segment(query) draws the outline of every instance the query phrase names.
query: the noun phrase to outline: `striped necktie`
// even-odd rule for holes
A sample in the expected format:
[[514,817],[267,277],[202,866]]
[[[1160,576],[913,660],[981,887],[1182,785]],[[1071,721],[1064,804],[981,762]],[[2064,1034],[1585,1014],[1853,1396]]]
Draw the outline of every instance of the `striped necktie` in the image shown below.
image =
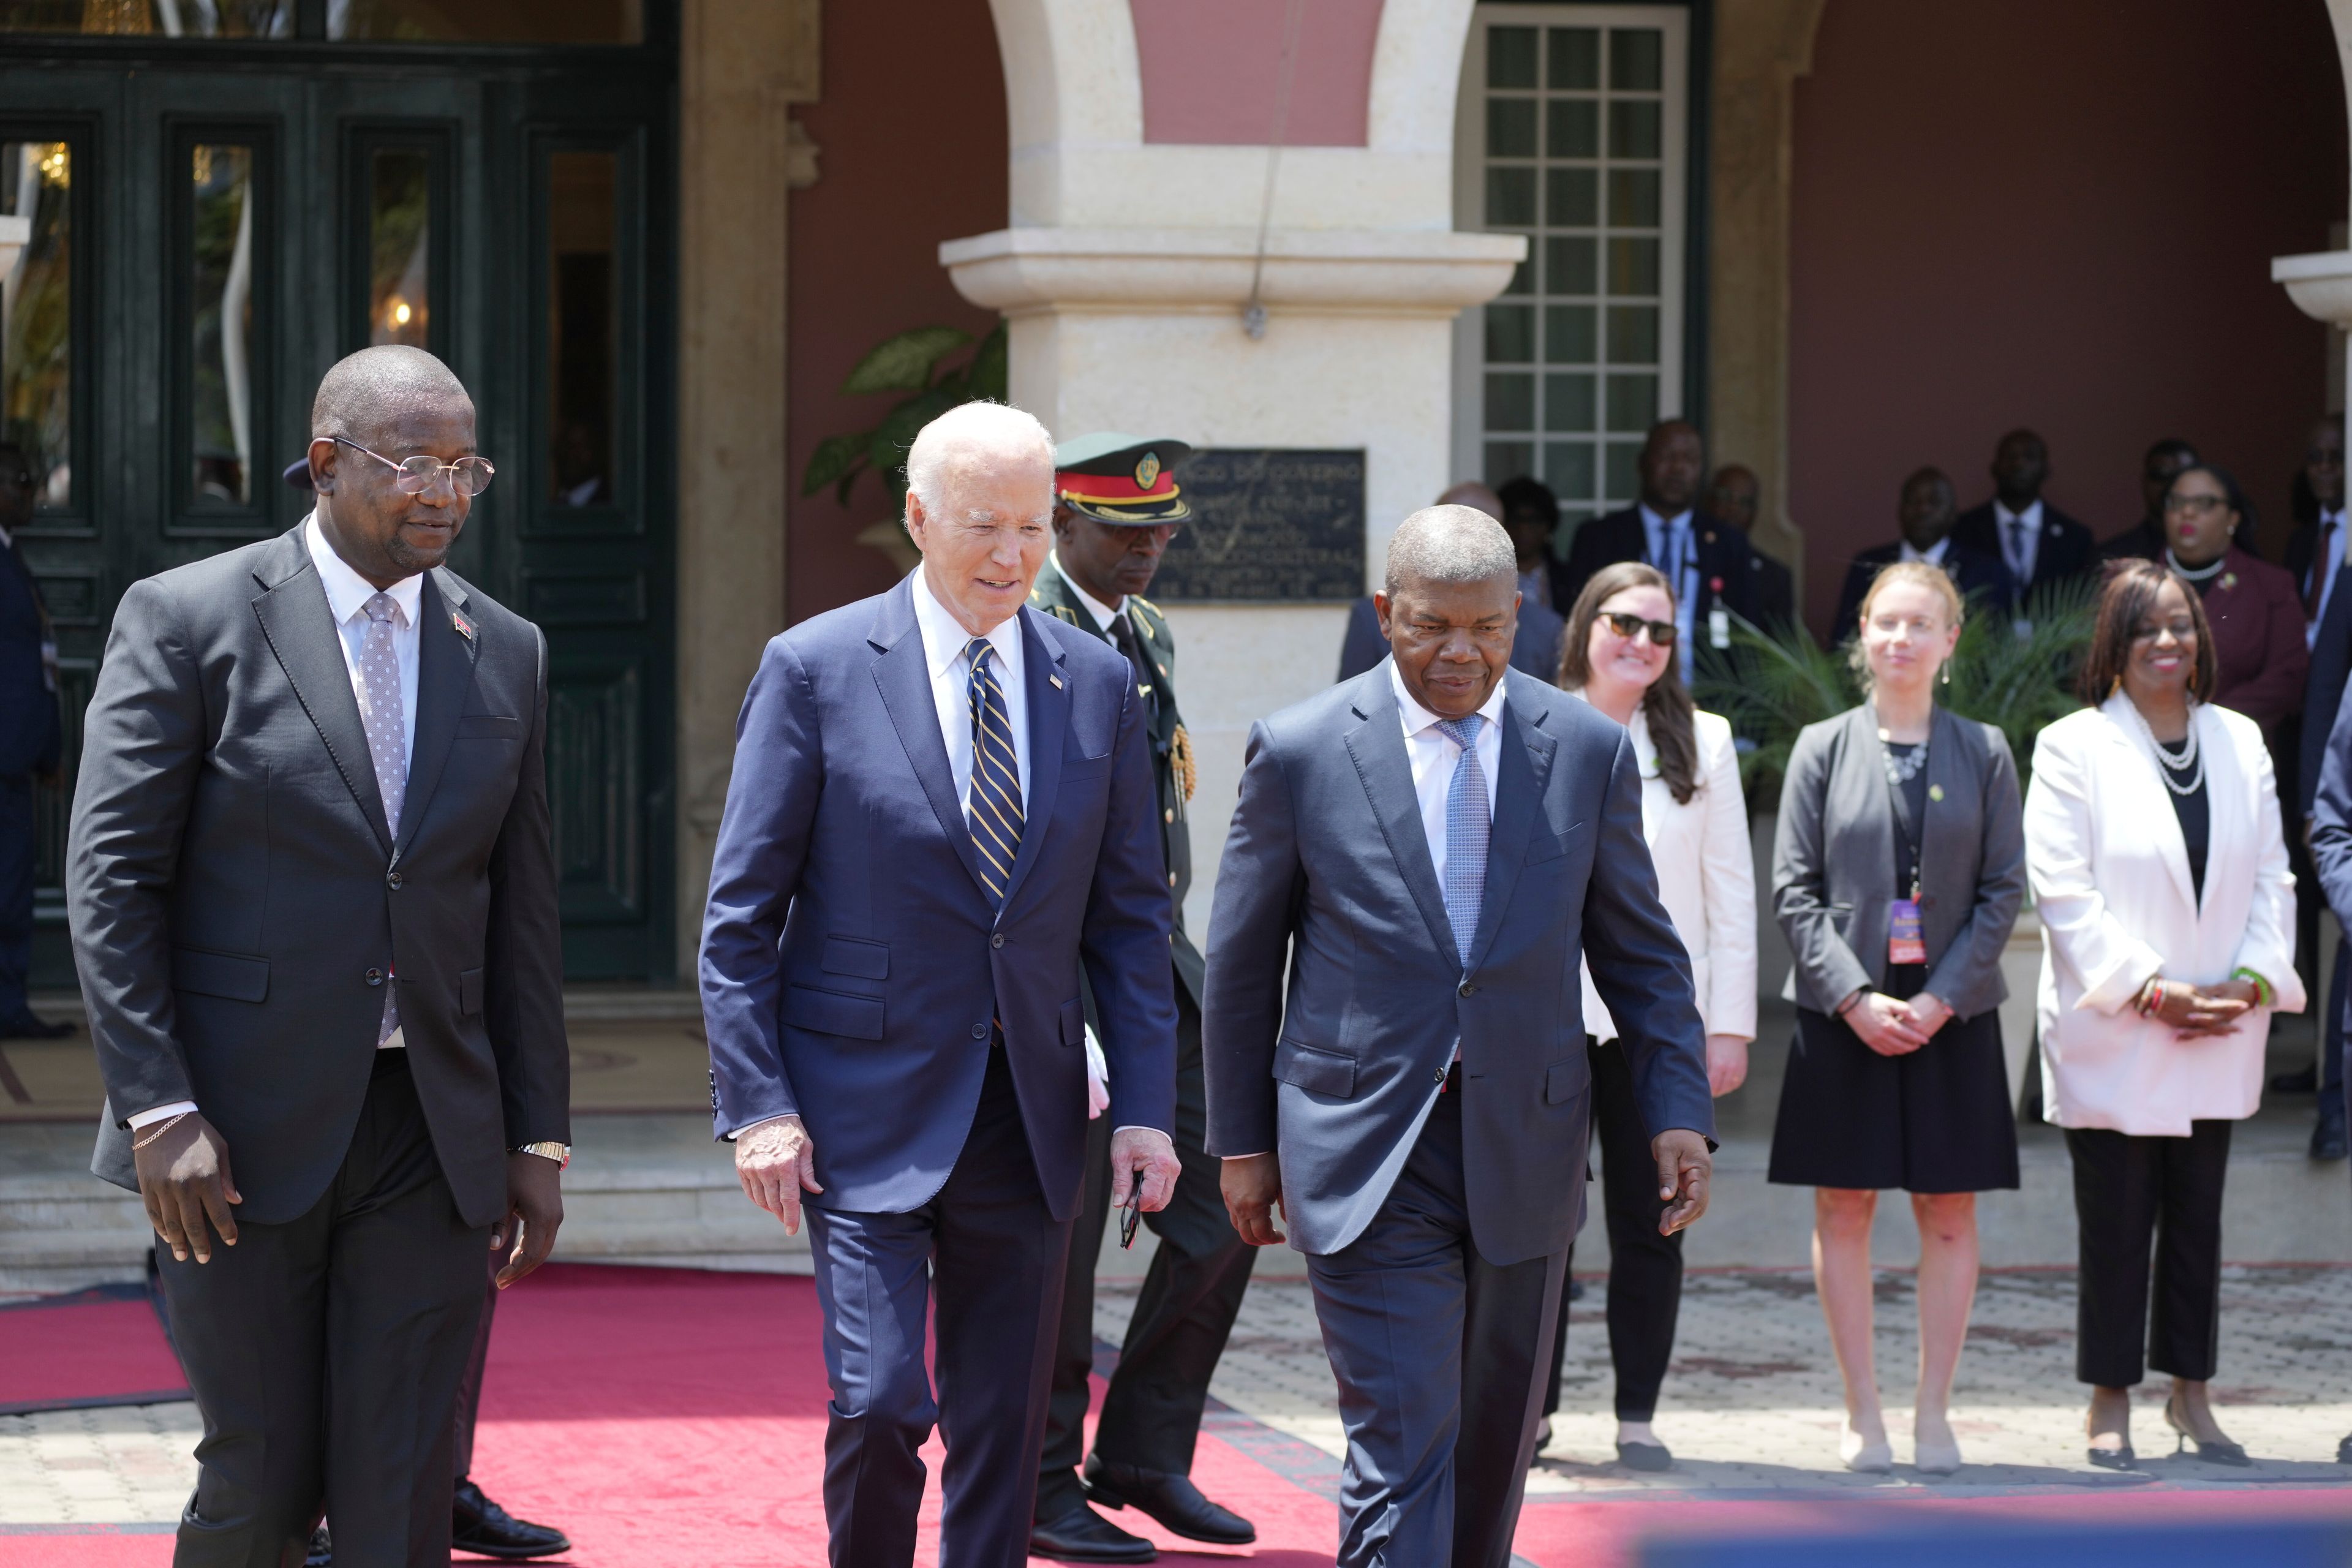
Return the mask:
[[967,689],[973,742],[973,760],[967,810],[970,831],[981,857],[984,881],[993,900],[1001,905],[1019,848],[1023,826],[1023,811],[1016,755],[1006,701],[996,676],[992,646],[984,638],[972,638],[964,650],[971,665]]

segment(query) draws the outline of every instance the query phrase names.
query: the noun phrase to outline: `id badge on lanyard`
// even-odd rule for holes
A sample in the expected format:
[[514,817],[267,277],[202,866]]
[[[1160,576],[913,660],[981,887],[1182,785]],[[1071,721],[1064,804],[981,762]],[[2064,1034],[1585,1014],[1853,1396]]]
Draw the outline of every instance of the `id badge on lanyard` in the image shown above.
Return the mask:
[[1889,964],[1924,964],[1927,961],[1920,902],[1914,889],[1914,897],[1894,900],[1890,905],[1888,959]]

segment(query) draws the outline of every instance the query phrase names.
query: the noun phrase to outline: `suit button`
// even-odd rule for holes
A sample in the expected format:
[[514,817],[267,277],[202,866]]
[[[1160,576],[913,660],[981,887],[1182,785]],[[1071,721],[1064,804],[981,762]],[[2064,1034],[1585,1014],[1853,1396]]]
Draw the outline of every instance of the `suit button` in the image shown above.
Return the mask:
[[991,937],[991,945],[992,949],[1001,949],[1004,943],[1004,936],[1001,933],[992,933]]
[[387,879],[387,886],[394,889],[399,889],[403,884],[402,875],[396,870],[388,871]]
[[366,971],[363,978],[366,984],[372,987],[380,986],[384,976],[380,969],[372,967]]
[[1477,988],[1475,984],[1465,981],[1458,986],[1458,994],[1464,997],[1468,997],[1474,994]]
[[1447,1069],[1444,1067],[1440,1067],[1433,1069],[1433,1081],[1442,1085],[1445,1081],[1447,1075]]
[[971,1028],[971,1037],[976,1040],[983,1040],[987,1038],[989,1034],[989,1028],[987,1025],[975,1023]]

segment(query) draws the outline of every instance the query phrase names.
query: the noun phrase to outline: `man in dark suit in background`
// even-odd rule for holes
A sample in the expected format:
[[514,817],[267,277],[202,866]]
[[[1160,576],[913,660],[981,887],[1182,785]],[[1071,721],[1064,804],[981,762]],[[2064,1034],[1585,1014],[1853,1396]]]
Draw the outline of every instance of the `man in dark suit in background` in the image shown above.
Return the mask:
[[[1117,648],[1129,663],[1147,721],[1172,926],[1170,952],[1178,1016],[1174,1142],[1182,1167],[1170,1204],[1146,1221],[1159,1241],[1129,1321],[1088,1456],[1084,1430],[1095,1352],[1095,1277],[1109,1210],[1111,1122],[1097,1113],[1088,1125],[1083,1191],[1065,1273],[1059,1335],[1030,1546],[1032,1554],[1072,1562],[1146,1563],[1157,1556],[1151,1542],[1120,1529],[1087,1505],[1121,1509],[1131,1503],[1180,1536],[1227,1545],[1255,1541],[1254,1526],[1203,1497],[1189,1478],[1210,1381],[1236,1317],[1255,1255],[1234,1232],[1219,1193],[1219,1163],[1206,1153],[1200,1018],[1203,961],[1184,927],[1183,906],[1191,887],[1189,806],[1196,775],[1190,741],[1176,703],[1174,636],[1160,609],[1143,598],[1175,530],[1192,515],[1175,474],[1191,449],[1185,443],[1106,433],[1065,442],[1055,450],[1055,547],[1030,595],[1031,605]],[[1089,1028],[1099,1037],[1101,1024],[1089,994]]]
[[2052,584],[2076,578],[2094,568],[2096,548],[2089,529],[2044,502],[2041,494],[2051,469],[2046,442],[2032,430],[2019,428],[2000,437],[1990,469],[1995,488],[1994,498],[1959,515],[1952,537],[1970,552],[2001,561],[2009,578],[2009,599],[2002,608],[2019,619],[2033,593]]
[[1732,464],[1717,468],[1707,488],[1702,509],[1750,538],[1750,568],[1756,578],[1756,624],[1771,630],[1794,625],[1796,615],[1792,574],[1787,565],[1753,544],[1752,530],[1760,507],[1760,482],[1753,471],[1743,465]]
[[1660,1224],[1679,1230],[1706,1209],[1713,1119],[1689,961],[1660,900],[1642,825],[1639,766],[1625,731],[1580,700],[1507,669],[1517,571],[1508,538],[1470,508],[1441,506],[1407,518],[1391,542],[1381,609],[1392,659],[1255,725],[1219,877],[1210,943],[1205,1024],[1212,1151],[1224,1159],[1224,1196],[1244,1241],[1273,1245],[1278,1204],[1307,1264],[1348,1434],[1338,1563],[1503,1568],[1509,1561],[1572,1237],[1584,1203],[1590,1087],[1575,978],[1580,948],[1622,1036],[1668,1209]]
[[[2343,424],[2337,416],[2316,420],[2309,437],[2302,478],[2317,514],[2289,536],[2284,563],[2303,600],[2310,657],[2304,705],[2281,771],[2281,792],[2286,809],[2291,868],[2297,875],[2298,965],[2307,965],[2306,988],[2315,994],[2323,896],[2308,841],[2327,751],[2352,669],[2352,577],[2347,571]],[[2276,1076],[2270,1086],[2278,1093],[2318,1092],[2317,1111],[2309,1152],[2315,1159],[2344,1158],[2352,1149],[2340,1087],[2345,1079],[2345,1014],[2339,1003],[2352,992],[2352,940],[2338,940],[2319,1049],[2313,1068]]]
[[2183,438],[2169,437],[2156,441],[2144,455],[2142,478],[2144,510],[2141,519],[2131,527],[2097,544],[2096,556],[2101,561],[2129,559],[2160,560],[2168,543],[2164,524],[2164,502],[2173,479],[2185,468],[2200,460],[2194,447]]
[[1871,584],[1883,567],[1901,560],[1938,565],[1950,576],[1965,599],[1979,606],[2002,607],[2009,600],[2008,579],[2000,561],[1969,551],[1952,536],[1957,514],[1954,489],[1949,478],[1935,468],[1923,468],[1907,478],[1900,490],[1898,510],[1899,540],[1858,552],[1848,571],[1832,626],[1833,640],[1843,641],[1857,633],[1860,608]]
[[293,531],[134,584],[119,605],[87,721],[68,847],[68,911],[108,1100],[93,1170],[140,1194],[164,1244],[156,1259],[170,1325],[206,1429],[173,1560],[184,1568],[297,1562],[322,1508],[333,1515],[345,1568],[440,1568],[452,1543],[452,1403],[480,1314],[484,1247],[512,1247],[499,1283],[512,1284],[545,1259],[562,1217],[558,1174],[568,1157],[568,1076],[556,889],[543,770],[548,658],[541,636],[442,566],[490,471],[476,452],[472,401],[444,364],[421,350],[384,345],[339,362],[319,386],[309,455],[318,506]]
[[1729,616],[1716,616],[1718,608],[1755,622],[1759,613],[1759,577],[1748,536],[1695,506],[1706,476],[1704,443],[1696,426],[1683,419],[1667,419],[1652,427],[1639,458],[1640,500],[1636,506],[1587,521],[1578,531],[1567,562],[1555,575],[1554,601],[1570,608],[1587,581],[1605,564],[1643,560],[1664,573],[1675,587],[1683,677],[1687,684],[1696,673],[1700,646],[1717,651],[1729,647]]
[[[1034,416],[994,403],[965,403],[925,426],[908,450],[905,524],[923,561],[888,592],[802,622],[770,642],[747,697],[714,863],[699,963],[718,1135],[732,1140],[746,1194],[795,1231],[806,1205],[831,1388],[824,1491],[835,1563],[901,1568],[912,1563],[926,1466],[918,1454],[937,1421],[944,1435],[940,1560],[947,1565],[1022,1563],[1030,1540],[1066,1259],[1085,1176],[1088,1099],[1081,969],[1097,1008],[1108,1067],[1111,1205],[1161,1210],[1177,1178],[1172,922],[1145,706],[1131,663],[1101,637],[1024,605],[1050,547],[1055,448]],[[925,1319],[935,1322],[938,1396],[925,1364]]]
[[[1557,681],[1568,600],[1555,607],[1549,603],[1557,563],[1549,553],[1549,542],[1559,520],[1559,506],[1549,487],[1524,476],[1506,483],[1501,493],[1475,480],[1455,484],[1442,494],[1435,504],[1468,506],[1503,522],[1513,540],[1520,572],[1521,603],[1517,634],[1509,654],[1510,667],[1549,683]],[[1354,601],[1343,642],[1339,679],[1348,680],[1375,666],[1390,653],[1371,595]]]
[[73,1033],[73,1025],[43,1021],[30,1010],[27,990],[34,918],[37,781],[58,768],[62,736],[58,692],[56,643],[33,575],[24,558],[18,536],[33,518],[37,490],[31,465],[21,447],[0,442],[0,1038],[54,1039]]

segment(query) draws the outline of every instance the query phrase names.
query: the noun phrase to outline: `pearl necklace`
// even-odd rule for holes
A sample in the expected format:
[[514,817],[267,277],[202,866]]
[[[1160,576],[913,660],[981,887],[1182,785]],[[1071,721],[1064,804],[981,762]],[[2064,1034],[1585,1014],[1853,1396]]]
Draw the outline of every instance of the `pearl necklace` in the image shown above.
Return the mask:
[[2222,571],[2227,563],[2227,553],[2202,566],[2192,568],[2182,563],[2168,546],[2165,554],[2165,562],[2169,568],[2191,583],[2201,583],[2211,579]]
[[2177,758],[2157,741],[2149,725],[2137,705],[2127,696],[2125,702],[2138,729],[2159,764],[2159,775],[2168,789],[2179,797],[2189,797],[2203,787],[2205,777],[2197,735],[2193,703],[2190,708],[2185,747]]

